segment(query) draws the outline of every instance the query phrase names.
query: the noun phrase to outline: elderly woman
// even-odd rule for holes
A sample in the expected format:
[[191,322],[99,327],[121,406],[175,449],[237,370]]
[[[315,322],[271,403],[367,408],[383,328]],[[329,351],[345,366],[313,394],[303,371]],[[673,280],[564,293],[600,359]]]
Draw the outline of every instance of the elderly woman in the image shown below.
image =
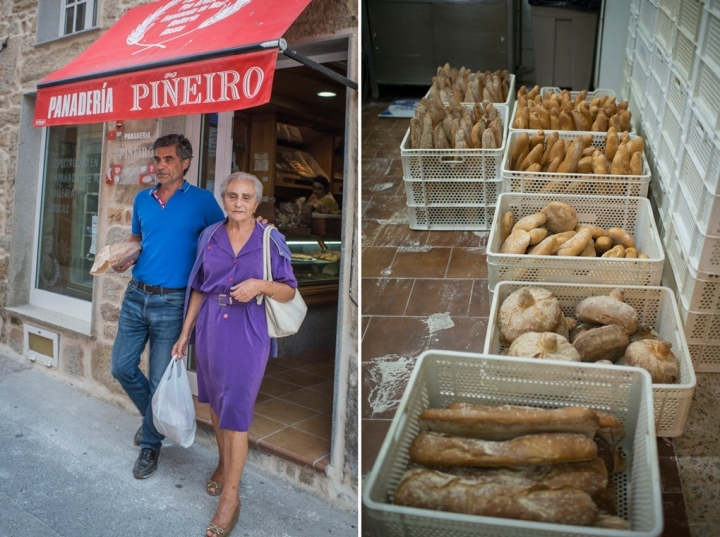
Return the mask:
[[188,283],[188,296],[185,317],[181,334],[173,349],[173,355],[179,358],[185,355],[194,329],[198,391],[198,400],[209,404],[219,452],[219,463],[206,486],[208,494],[220,497],[216,512],[206,531],[206,537],[227,537],[237,522],[240,513],[239,486],[248,450],[248,433],[253,417],[253,409],[271,349],[264,304],[259,305],[255,299],[259,295],[271,296],[283,303],[293,299],[297,285],[290,262],[291,255],[282,235],[276,231],[271,231],[271,259],[274,282],[263,280],[263,225],[256,221],[254,213],[262,197],[262,184],[255,176],[238,171],[227,178],[222,189],[223,207],[227,214],[227,219],[204,230],[200,238],[195,264]]

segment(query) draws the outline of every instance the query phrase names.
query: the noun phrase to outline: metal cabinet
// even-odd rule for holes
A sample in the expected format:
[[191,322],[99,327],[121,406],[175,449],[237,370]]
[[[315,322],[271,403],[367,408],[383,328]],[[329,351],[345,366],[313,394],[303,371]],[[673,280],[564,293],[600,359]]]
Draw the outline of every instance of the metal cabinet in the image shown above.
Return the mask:
[[369,49],[364,49],[369,63],[374,95],[378,84],[429,86],[438,66],[448,63],[454,67],[464,66],[472,70],[483,70],[514,69],[512,0],[363,0],[363,38],[369,42]]

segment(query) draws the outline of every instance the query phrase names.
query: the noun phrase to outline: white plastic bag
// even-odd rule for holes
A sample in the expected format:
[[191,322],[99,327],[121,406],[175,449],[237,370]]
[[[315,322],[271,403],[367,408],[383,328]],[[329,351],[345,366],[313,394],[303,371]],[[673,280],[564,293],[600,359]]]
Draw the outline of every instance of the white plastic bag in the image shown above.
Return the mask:
[[167,367],[152,399],[153,421],[157,430],[171,441],[186,448],[192,445],[194,441],[196,430],[195,410],[190,386],[184,362],[173,357]]

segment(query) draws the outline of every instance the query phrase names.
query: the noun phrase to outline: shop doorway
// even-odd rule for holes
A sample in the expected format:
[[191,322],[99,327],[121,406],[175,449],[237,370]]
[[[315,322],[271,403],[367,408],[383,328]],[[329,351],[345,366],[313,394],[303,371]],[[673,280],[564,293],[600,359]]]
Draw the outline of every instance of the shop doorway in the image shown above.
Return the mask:
[[[218,200],[221,181],[232,171],[247,171],[256,175],[264,184],[263,201],[257,211],[283,232],[293,254],[299,254],[293,265],[300,289],[310,309],[301,333],[279,341],[279,357],[270,359],[256,404],[254,422],[249,434],[251,446],[321,471],[329,464],[333,429],[333,407],[337,388],[335,374],[337,359],[339,266],[343,212],[314,220],[310,212],[295,210],[303,205],[297,201],[311,196],[314,174],[328,178],[330,193],[342,209],[346,118],[346,87],[296,62],[278,62],[270,104],[248,110],[190,117],[187,123],[188,135],[198,149],[188,176],[198,178],[198,185],[215,193]],[[347,39],[319,46],[323,53],[315,55],[315,60],[343,75],[347,75]],[[190,351],[188,368],[195,395],[194,354]],[[198,404],[198,418],[209,422],[209,409]],[[323,92],[335,93],[334,97],[317,96]]]

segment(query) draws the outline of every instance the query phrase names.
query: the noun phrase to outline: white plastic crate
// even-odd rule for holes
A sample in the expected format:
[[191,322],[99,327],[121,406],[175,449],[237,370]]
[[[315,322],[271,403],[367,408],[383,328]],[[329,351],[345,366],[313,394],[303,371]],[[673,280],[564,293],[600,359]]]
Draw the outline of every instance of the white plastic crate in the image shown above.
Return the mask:
[[[503,192],[515,192],[532,193],[551,192],[596,195],[625,196],[636,196],[643,197],[647,196],[651,175],[645,154],[643,154],[643,173],[639,175],[619,175],[571,174],[540,172],[514,171],[510,169],[510,157],[515,143],[522,131],[514,131],[509,133],[507,148],[502,164]],[[572,140],[581,135],[590,134],[594,137],[590,145],[604,151],[606,133],[573,131],[557,131],[560,139]],[[547,130],[546,136],[555,131]],[[636,138],[635,134],[630,134],[630,138]]]
[[640,33],[644,32],[646,36],[653,36],[655,30],[658,8],[651,2],[647,0],[641,1],[639,12],[639,27],[641,31]]
[[632,16],[636,19],[638,18],[640,0],[630,0],[630,11]]
[[[649,200],[645,197],[623,197],[551,194],[547,195],[531,194],[502,193],[498,202],[486,248],[488,268],[488,288],[493,293],[496,284],[503,281],[551,282],[594,284],[637,285],[659,285],[661,278],[665,256]],[[550,201],[561,201],[573,207],[577,214],[579,223],[591,223],[606,229],[612,227],[621,227],[633,235],[639,252],[646,253],[650,259],[635,259],[591,257],[565,257],[553,255],[500,254],[501,245],[500,228],[502,217],[507,211],[512,211],[516,219],[541,211]]]
[[[593,535],[599,537],[648,537],[660,535],[663,525],[663,517],[650,379],[646,372],[636,368],[600,366],[596,364],[574,364],[526,359],[508,359],[503,357],[445,351],[427,351],[419,358],[376,460],[363,488],[363,509],[372,535],[387,537],[570,537]],[[532,522],[452,513],[394,505],[393,500],[396,488],[409,463],[409,445],[420,430],[419,415],[428,408],[445,406],[455,401],[486,405],[512,404],[547,408],[580,405],[610,412],[620,420],[627,434],[620,447],[628,458],[627,469],[612,478],[616,484],[618,513],[630,523],[632,530],[614,530]]]
[[495,205],[502,188],[502,180],[459,180],[455,181],[445,180],[411,180],[405,179],[404,183],[408,205],[419,206],[460,206]]
[[696,271],[689,265],[680,243],[680,239],[671,226],[663,242],[666,248],[667,258],[675,276],[679,301],[686,310],[707,313],[720,313],[720,274],[712,274]]
[[[645,92],[639,92],[631,77],[628,89],[628,96],[627,94],[628,108],[632,114],[632,120],[633,128],[636,133],[639,133],[646,97]],[[642,66],[637,68],[642,70]],[[633,66],[633,72],[635,69]]]
[[657,44],[661,46],[665,53],[671,54],[674,46],[676,30],[676,23],[670,14],[663,9],[659,9],[657,13],[655,32],[655,40]]
[[[658,332],[660,338],[669,342],[679,364],[680,378],[678,382],[673,384],[653,384],[652,388],[654,403],[655,429],[658,436],[665,437],[675,437],[683,433],[694,391],[696,380],[686,341],[682,329],[682,323],[673,291],[669,288],[657,286],[622,286],[626,302],[638,312],[639,324],[649,326]],[[584,299],[592,296],[609,295],[617,286],[608,285],[568,284],[549,284],[544,282],[537,284],[553,293],[560,303],[566,316],[575,317],[575,306]],[[523,282],[503,282],[497,286],[492,301],[484,352],[490,354],[501,354],[507,352],[507,347],[501,344],[497,321],[501,304],[511,293],[528,284]],[[622,357],[617,364],[624,365]]]
[[650,148],[652,152],[657,152],[658,138],[660,134],[660,124],[666,105],[664,90],[660,86],[652,74],[648,79],[646,104],[642,118],[642,134],[645,138],[645,145]]
[[403,175],[406,180],[496,180],[501,178],[500,169],[505,148],[507,144],[507,133],[508,107],[504,105],[494,105],[502,119],[504,135],[501,147],[496,149],[409,149],[410,128],[409,127],[402,141],[400,149],[403,168]]
[[702,19],[698,39],[698,53],[704,62],[716,72],[720,71],[720,17],[711,10],[705,10]]
[[[671,67],[667,90],[667,105],[671,108],[678,118],[683,118],[685,112],[688,99],[688,88],[687,81],[680,76],[676,69]],[[681,125],[682,123],[682,119],[680,119]]]
[[686,151],[681,162],[678,175],[678,182],[680,193],[676,196],[679,202],[673,204],[675,212],[679,214],[684,218],[684,211],[689,212],[698,230],[705,235],[720,235],[720,197],[707,189],[707,185],[703,182],[702,177],[693,157]]
[[[631,17],[625,47],[625,58],[631,65],[633,61],[635,42],[636,37],[635,28],[637,24],[637,20]],[[624,78],[629,78],[629,73],[626,73],[627,76]]]
[[[698,174],[708,191],[714,195],[720,195],[720,148],[720,136],[706,121],[701,112],[695,106],[690,106],[687,121],[683,129],[685,135],[683,140],[686,153],[692,158]],[[680,177],[681,182],[684,177]]]
[[495,205],[459,206],[416,206],[408,205],[409,227],[414,230],[465,230],[486,231],[490,229],[495,210]]
[[664,232],[667,228],[667,223],[670,218],[672,203],[672,190],[665,186],[670,183],[662,180],[653,180],[650,184],[650,198],[657,210],[655,221],[661,238],[664,236]]
[[651,64],[652,60],[653,49],[651,40],[648,39],[647,34],[643,34],[642,32],[638,32],[635,41],[634,57],[633,64],[641,64],[647,72]]
[[682,184],[678,184],[673,193],[673,201],[671,213],[672,222],[681,243],[687,259],[692,267],[697,271],[709,273],[720,273],[720,236],[704,234],[699,228],[694,216],[696,211],[688,200],[688,196]]
[[678,20],[678,30],[686,36],[694,44],[696,44],[702,16],[703,12],[703,7],[702,0],[682,0],[679,7]]
[[685,81],[690,81],[692,77],[696,53],[696,43],[681,31],[676,32],[676,43],[673,51],[672,64]]
[[[683,323],[683,328],[695,372],[720,372],[720,316],[715,312],[710,313],[694,312],[688,311],[680,299],[677,300],[680,315]],[[674,290],[679,299],[677,282],[672,267],[666,266],[663,276],[663,285]]]
[[[656,164],[656,173],[650,183],[650,191],[653,191],[653,183],[662,183],[664,191],[668,192],[672,185],[677,183],[676,175],[678,159],[673,155],[677,153],[676,145],[679,145],[679,139],[674,139],[662,132],[658,139],[657,155]],[[665,118],[672,117],[672,112],[666,109]]]
[[649,73],[649,66],[641,62],[636,54],[634,61],[634,65],[631,77],[631,81],[632,91],[638,95],[643,97],[639,97],[644,103]]
[[693,100],[700,112],[711,122],[710,126],[711,128],[720,130],[720,90],[720,78],[717,71],[710,65],[705,62],[702,57],[698,56],[696,64],[694,68],[695,72],[691,85]]
[[677,21],[677,18],[680,6],[681,0],[659,0],[659,7],[666,12],[673,21]]

